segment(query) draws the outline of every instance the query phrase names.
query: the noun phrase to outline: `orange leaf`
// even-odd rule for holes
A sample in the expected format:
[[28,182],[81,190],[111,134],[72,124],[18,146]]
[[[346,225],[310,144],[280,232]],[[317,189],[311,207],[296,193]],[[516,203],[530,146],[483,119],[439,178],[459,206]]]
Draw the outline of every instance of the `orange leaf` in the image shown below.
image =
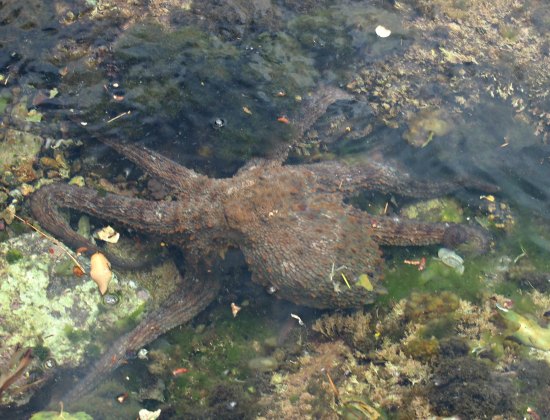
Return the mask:
[[78,255],[81,255],[89,250],[88,249],[87,247],[79,247],[76,251],[77,256]]
[[290,120],[285,116],[281,116],[277,118],[277,121],[285,124],[290,124]]

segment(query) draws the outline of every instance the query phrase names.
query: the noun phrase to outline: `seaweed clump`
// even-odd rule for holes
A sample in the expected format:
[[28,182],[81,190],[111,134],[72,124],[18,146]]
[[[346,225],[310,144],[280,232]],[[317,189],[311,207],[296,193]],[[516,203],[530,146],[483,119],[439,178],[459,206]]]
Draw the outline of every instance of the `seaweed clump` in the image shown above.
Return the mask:
[[[349,348],[340,339],[332,342],[321,343],[317,346],[316,351],[302,356],[297,359],[297,364],[300,368],[295,371],[286,373],[275,373],[271,379],[271,383],[274,388],[274,392],[262,396],[259,403],[265,408],[259,419],[264,420],[284,418],[335,418],[337,409],[335,402],[335,396],[334,389],[331,385],[331,381],[337,386],[345,381],[346,377],[354,368],[355,364]],[[348,393],[344,387],[339,387],[342,401],[348,399]],[[351,391],[355,392],[357,387],[352,387]]]
[[435,372],[429,399],[437,415],[447,416],[458,415],[467,418],[481,418],[508,413],[514,408],[515,396],[515,388],[511,379],[493,371],[487,363],[481,360],[470,357],[458,357],[460,358],[442,360]]
[[367,398],[378,412],[401,418],[427,418],[441,414],[462,415],[466,418],[485,417],[494,414],[510,414],[513,409],[515,388],[511,378],[505,377],[500,372],[504,369],[496,368],[489,361],[471,357],[472,351],[480,357],[503,353],[502,344],[496,343],[493,337],[497,336],[498,329],[493,323],[494,309],[490,301],[478,306],[461,299],[452,292],[445,291],[438,293],[413,293],[407,298],[395,303],[391,309],[367,313],[360,311],[353,314],[335,314],[323,317],[315,323],[314,329],[332,340],[343,339],[349,346],[348,351],[354,358],[342,362],[342,367],[348,372],[347,376],[332,376],[339,393],[341,402]]
[[372,315],[363,311],[358,311],[348,315],[341,313],[336,313],[329,316],[326,315],[316,320],[312,328],[315,331],[330,339],[336,337],[341,339],[353,348],[362,352],[367,352],[375,348],[376,342],[375,327]]

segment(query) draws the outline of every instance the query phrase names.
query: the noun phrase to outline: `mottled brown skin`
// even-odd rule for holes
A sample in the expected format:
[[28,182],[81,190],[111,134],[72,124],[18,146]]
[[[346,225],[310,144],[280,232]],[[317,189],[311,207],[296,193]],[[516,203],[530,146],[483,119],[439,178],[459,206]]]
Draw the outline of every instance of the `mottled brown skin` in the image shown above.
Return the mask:
[[[461,187],[460,182],[421,183],[387,164],[374,161],[354,165],[338,162],[285,166],[278,160],[259,160],[249,164],[230,179],[212,179],[184,167],[150,150],[110,140],[103,141],[170,187],[178,200],[156,202],[109,194],[103,195],[92,189],[62,184],[44,186],[32,196],[31,205],[33,213],[44,229],[53,233],[71,246],[95,248],[70,228],[57,212],[60,207],[75,209],[141,231],[163,236],[181,248],[185,256],[185,276],[179,293],[150,315],[133,331],[119,339],[108,353],[99,360],[88,377],[72,390],[67,399],[73,399],[94,386],[109,371],[122,363],[128,350],[136,350],[166,331],[192,318],[216,297],[219,286],[215,276],[216,263],[229,247],[239,248],[244,254],[254,282],[275,290],[275,296],[303,305],[320,308],[338,308],[357,307],[370,302],[383,288],[380,283],[383,264],[379,245],[426,245],[440,243],[451,245],[466,241],[476,242],[479,247],[486,246],[486,238],[478,229],[460,225],[422,222],[370,215],[342,202],[345,196],[363,188],[416,197],[430,197],[444,194]],[[367,275],[373,287],[370,291],[357,284],[359,276]],[[113,263],[123,265],[123,261],[110,257]]]

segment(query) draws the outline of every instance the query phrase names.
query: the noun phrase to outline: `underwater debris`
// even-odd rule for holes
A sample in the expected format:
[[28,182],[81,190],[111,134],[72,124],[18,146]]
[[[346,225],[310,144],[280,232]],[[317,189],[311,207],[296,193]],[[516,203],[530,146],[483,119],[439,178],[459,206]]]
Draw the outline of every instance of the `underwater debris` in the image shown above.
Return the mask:
[[[121,113],[114,117],[108,120],[107,123],[111,123],[123,117],[131,114],[131,112],[130,110],[122,113]],[[81,126],[82,124],[83,126],[87,125],[87,122],[81,122]]]
[[120,237],[120,233],[116,232],[111,226],[107,226],[95,232],[94,237],[95,237],[105,242],[112,243],[116,243],[119,241]]
[[408,123],[409,127],[407,131],[403,133],[402,137],[409,145],[419,148],[424,148],[432,141],[435,136],[439,137],[447,135],[451,131],[451,126],[448,120],[448,116],[440,110],[424,110],[410,118]]
[[279,366],[279,362],[273,357],[257,357],[249,360],[248,365],[249,369],[260,372],[267,372],[277,370]]
[[289,118],[283,115],[277,118],[277,121],[284,124],[290,124],[290,122]]
[[239,312],[242,308],[234,303],[233,301],[230,306],[233,317],[236,317]]
[[189,372],[190,371],[186,368],[180,367],[181,368],[177,368],[173,370],[172,371],[172,376],[174,376],[175,377]]
[[141,360],[148,360],[148,355],[149,351],[145,348],[141,348],[137,353],[137,358]]
[[126,392],[125,392],[116,396],[116,398],[115,398],[118,403],[123,404],[126,402],[129,396],[130,395]]
[[452,268],[454,268],[457,273],[461,275],[464,273],[464,261],[462,257],[461,257],[455,252],[446,248],[440,248],[438,252],[438,258],[446,265]]
[[381,418],[381,414],[367,402],[359,400],[351,400],[343,403],[343,407],[340,411],[341,418],[345,420],[359,420],[363,419],[374,420]]
[[218,130],[226,126],[226,120],[222,118],[218,117],[219,118],[215,118],[211,123],[212,127],[216,130]]
[[510,335],[521,343],[528,346],[547,351],[550,350],[550,329],[542,327],[534,320],[521,315],[516,312],[497,304],[496,306],[501,316],[512,325],[512,327],[516,330]]
[[0,397],[3,393],[3,392],[19,379],[31,362],[32,358],[32,350],[29,348],[25,349],[21,349],[13,354],[8,365],[8,369],[10,370],[0,375]]
[[413,260],[405,259],[403,261],[404,264],[416,266],[418,270],[419,271],[423,271],[426,267],[426,263],[427,261],[425,257],[421,257],[423,258]]
[[381,25],[378,25],[375,29],[375,34],[381,38],[386,38],[390,36],[391,34],[391,30],[390,30],[385,27]]
[[161,413],[161,409],[159,409],[153,412],[146,409],[141,409],[138,414],[139,416],[139,420],[157,420]]
[[305,326],[305,324],[299,316],[295,314],[291,313],[290,316],[298,321],[298,324],[301,326]]

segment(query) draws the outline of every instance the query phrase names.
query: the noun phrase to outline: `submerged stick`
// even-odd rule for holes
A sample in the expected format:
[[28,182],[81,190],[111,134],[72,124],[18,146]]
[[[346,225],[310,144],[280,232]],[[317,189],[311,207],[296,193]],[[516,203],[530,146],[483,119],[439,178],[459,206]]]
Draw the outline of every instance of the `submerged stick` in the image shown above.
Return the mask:
[[77,261],[75,257],[72,256],[70,251],[60,241],[53,237],[47,234],[36,227],[26,220],[16,215],[13,216],[34,230],[42,236],[61,248],[66,255],[71,259],[82,272],[84,275],[86,272],[81,264]]

